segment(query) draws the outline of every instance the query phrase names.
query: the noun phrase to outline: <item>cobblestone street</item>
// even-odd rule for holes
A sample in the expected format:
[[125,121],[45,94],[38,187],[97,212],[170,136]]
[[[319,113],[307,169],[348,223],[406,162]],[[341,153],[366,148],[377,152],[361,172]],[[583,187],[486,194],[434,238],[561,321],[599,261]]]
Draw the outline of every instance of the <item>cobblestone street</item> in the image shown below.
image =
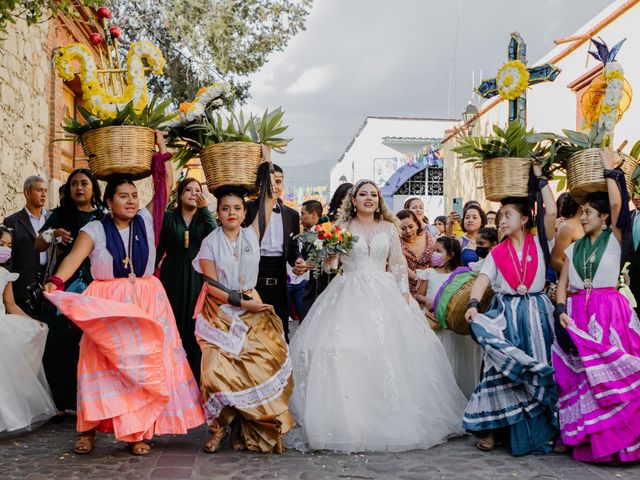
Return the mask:
[[218,480],[265,479],[465,479],[473,480],[544,479],[592,480],[607,479],[640,479],[640,465],[621,467],[594,466],[575,462],[565,455],[530,456],[522,458],[512,458],[503,449],[486,454],[476,450],[470,437],[454,440],[431,450],[402,453],[383,453],[346,455],[330,453],[303,453],[288,451],[282,455],[266,455],[232,451],[227,447],[222,452],[211,455],[201,452],[200,445],[205,436],[205,428],[196,429],[186,436],[168,436],[154,439],[152,453],[145,457],[134,457],[125,450],[124,444],[115,442],[112,436],[100,435],[94,451],[91,455],[78,456],[71,452],[75,435],[73,418],[61,424],[47,424],[31,434],[0,440],[0,480],[90,479],[119,480],[160,479],[214,479]]

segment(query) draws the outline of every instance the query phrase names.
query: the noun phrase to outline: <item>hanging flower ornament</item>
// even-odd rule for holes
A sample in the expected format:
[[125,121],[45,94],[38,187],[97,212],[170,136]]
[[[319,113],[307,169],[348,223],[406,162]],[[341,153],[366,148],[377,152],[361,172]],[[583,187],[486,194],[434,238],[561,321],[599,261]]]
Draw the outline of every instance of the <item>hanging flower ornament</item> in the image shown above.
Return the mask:
[[585,128],[590,129],[597,120],[605,129],[605,136],[610,139],[613,135],[615,126],[629,106],[632,94],[630,86],[624,77],[622,66],[614,59],[626,39],[622,40],[610,50],[603,40],[590,39],[597,51],[589,51],[590,54],[604,65],[604,73],[594,79],[583,96],[581,106],[586,122]]
[[498,91],[503,98],[510,101],[514,100],[524,93],[528,85],[529,77],[529,73],[524,63],[519,60],[515,60],[505,63],[499,70],[496,78],[496,82]]
[[[112,15],[104,6],[98,16],[102,23],[102,33],[96,32],[91,35],[91,42],[100,50],[101,66],[97,65],[93,54],[89,47],[83,44],[75,43],[59,48],[55,56],[55,63],[59,74],[64,80],[71,81],[77,73],[80,78],[86,107],[95,115],[103,120],[115,118],[118,112],[123,110],[129,102],[133,102],[133,110],[139,114],[147,105],[148,101],[145,71],[149,70],[158,75],[162,74],[166,62],[159,48],[147,41],[133,42],[126,55],[126,66],[123,70],[120,66],[120,57],[117,43],[122,31],[116,26],[108,27],[107,20]],[[147,67],[142,61],[146,59]]]

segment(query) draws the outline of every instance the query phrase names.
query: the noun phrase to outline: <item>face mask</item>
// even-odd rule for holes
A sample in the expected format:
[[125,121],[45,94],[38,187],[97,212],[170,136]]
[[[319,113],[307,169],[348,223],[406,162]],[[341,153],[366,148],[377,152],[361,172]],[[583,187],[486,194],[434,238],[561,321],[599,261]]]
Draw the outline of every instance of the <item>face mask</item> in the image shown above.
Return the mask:
[[4,246],[0,246],[0,264],[6,263],[11,257],[12,250],[8,247]]
[[440,267],[444,266],[447,260],[446,257],[439,253],[435,251],[432,255],[431,260],[431,265],[435,267]]
[[477,246],[475,251],[479,258],[485,258],[487,257],[489,252],[489,248],[487,247],[483,247]]

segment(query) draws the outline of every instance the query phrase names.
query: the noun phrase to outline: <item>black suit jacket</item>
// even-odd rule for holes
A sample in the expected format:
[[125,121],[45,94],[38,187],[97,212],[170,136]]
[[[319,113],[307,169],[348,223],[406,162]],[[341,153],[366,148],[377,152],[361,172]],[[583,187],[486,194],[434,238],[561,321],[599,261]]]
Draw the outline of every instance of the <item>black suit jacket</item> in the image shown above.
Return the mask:
[[[292,267],[300,256],[298,241],[294,239],[300,232],[300,222],[299,215],[297,211],[281,203],[280,202],[284,236],[283,253],[286,263],[287,261]],[[243,225],[248,226],[252,224],[258,212],[258,201],[252,201],[247,203],[247,214]]]
[[17,303],[24,309],[25,303],[29,296],[25,287],[37,281],[37,275],[43,268],[40,264],[40,255],[35,249],[35,241],[37,234],[33,229],[26,211],[24,208],[19,211],[5,218],[3,222],[6,226],[13,229],[13,237],[12,256],[10,267],[13,272],[19,273],[19,277],[13,284],[13,292]]

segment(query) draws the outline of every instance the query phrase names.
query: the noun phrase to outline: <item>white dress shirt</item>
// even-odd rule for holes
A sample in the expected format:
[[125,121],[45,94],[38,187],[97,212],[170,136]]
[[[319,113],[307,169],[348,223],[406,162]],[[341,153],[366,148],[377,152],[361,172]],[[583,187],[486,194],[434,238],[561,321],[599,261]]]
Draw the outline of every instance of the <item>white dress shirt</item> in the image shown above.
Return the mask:
[[283,250],[284,246],[284,229],[281,209],[280,212],[272,212],[270,220],[265,232],[261,243],[260,254],[261,256],[270,257],[274,257],[283,256],[284,252]]
[[[26,211],[33,229],[37,238],[40,230],[44,225],[47,217],[45,208],[42,209],[41,214],[39,218],[35,216],[25,207],[25,211]],[[44,252],[40,252],[40,265],[46,265],[47,261],[47,251],[45,250]]]

